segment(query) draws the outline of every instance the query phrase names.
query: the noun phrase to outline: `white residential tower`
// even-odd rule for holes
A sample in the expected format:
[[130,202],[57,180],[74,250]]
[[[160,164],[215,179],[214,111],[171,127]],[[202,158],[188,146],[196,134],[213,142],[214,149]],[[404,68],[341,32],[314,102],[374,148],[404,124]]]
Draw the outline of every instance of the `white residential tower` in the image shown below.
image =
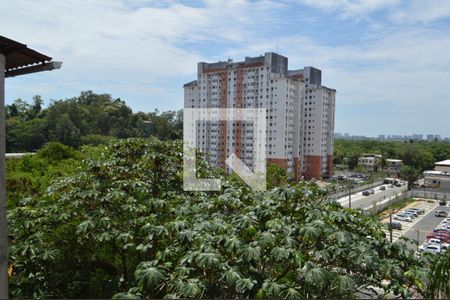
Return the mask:
[[[335,90],[321,85],[321,71],[310,66],[299,70],[288,70],[288,58],[272,52],[258,57],[246,57],[243,62],[235,62],[231,61],[211,63],[198,62],[197,79],[184,85],[184,108],[267,108],[266,155],[268,162],[277,164],[298,179],[303,177],[317,179],[333,174],[333,142],[335,103]],[[224,122],[201,122],[197,124],[197,144],[200,150],[207,153],[209,162],[216,167],[225,167],[225,159],[234,152],[250,168],[253,160],[253,125],[248,122]]]

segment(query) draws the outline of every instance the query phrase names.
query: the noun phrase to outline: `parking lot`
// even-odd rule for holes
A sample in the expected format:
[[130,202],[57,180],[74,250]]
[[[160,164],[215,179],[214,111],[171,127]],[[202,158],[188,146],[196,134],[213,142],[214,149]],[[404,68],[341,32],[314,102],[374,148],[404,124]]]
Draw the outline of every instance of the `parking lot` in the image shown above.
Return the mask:
[[[426,232],[430,232],[439,222],[439,218],[434,217],[434,211],[440,206],[436,201],[428,202],[427,200],[419,199],[418,200],[405,207],[394,213],[406,210],[408,208],[419,208],[424,210],[425,212],[412,220],[412,222],[393,220],[396,222],[401,223],[402,227],[400,230],[396,229],[392,230],[393,241],[397,241],[402,235],[411,239],[417,240],[417,230],[419,230],[419,244],[424,241],[426,237]],[[382,222],[385,223],[389,222],[389,217],[383,219]],[[387,228],[385,231],[387,236],[389,237],[389,231]],[[411,244],[410,247],[417,247]],[[421,230],[424,232],[420,235]],[[436,223],[436,225],[432,225]]]
[[[434,212],[438,210],[441,211],[445,211],[450,214],[450,207],[448,206],[436,205],[434,209],[430,211],[430,213],[426,215],[408,231],[403,235],[406,237],[418,241],[419,245],[421,245],[427,241],[427,236],[431,234],[435,228],[439,226],[439,224],[446,218],[442,217],[436,217]],[[408,243],[408,247],[412,249],[418,248],[416,247],[418,246]]]

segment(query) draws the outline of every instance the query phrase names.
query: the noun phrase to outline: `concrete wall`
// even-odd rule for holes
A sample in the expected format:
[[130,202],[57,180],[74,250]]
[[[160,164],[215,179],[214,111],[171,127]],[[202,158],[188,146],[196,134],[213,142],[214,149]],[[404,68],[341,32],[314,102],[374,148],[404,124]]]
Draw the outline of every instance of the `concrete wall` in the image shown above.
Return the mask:
[[450,174],[450,166],[438,165],[435,166],[435,171],[449,172]]
[[[381,181],[375,181],[372,183],[367,184],[359,186],[354,187],[351,192],[351,193],[355,193],[360,192],[367,189],[372,188],[379,185],[383,184],[383,180],[379,180]],[[342,197],[348,195],[348,188],[347,190],[336,193],[329,195],[330,198],[337,199]]]

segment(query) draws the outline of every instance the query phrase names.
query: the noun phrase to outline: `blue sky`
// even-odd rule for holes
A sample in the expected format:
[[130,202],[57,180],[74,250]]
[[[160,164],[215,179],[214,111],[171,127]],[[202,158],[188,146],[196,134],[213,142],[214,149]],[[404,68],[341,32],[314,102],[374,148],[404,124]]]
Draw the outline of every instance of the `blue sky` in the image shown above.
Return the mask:
[[336,131],[370,135],[387,134],[434,133],[450,137],[450,0],[324,0],[246,1],[242,0],[170,1],[137,0],[99,1],[50,0],[42,2],[17,0],[13,1],[0,0],[3,15],[0,19],[0,35],[26,43],[31,47],[64,62],[62,70],[7,79],[7,103],[19,97],[27,101],[37,94],[47,101],[74,97],[84,90],[110,94],[125,101],[136,111],[170,110],[181,109],[183,104],[182,84],[196,78],[196,62],[224,60],[229,57],[238,60],[276,50],[289,58],[289,67],[293,69],[309,65],[322,69],[324,84],[337,90]]

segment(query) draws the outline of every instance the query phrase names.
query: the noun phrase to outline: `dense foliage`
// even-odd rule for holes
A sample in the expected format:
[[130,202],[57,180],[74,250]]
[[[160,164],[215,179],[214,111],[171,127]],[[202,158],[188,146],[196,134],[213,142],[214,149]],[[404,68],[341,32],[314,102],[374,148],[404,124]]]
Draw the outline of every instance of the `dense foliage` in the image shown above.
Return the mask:
[[[443,292],[447,288],[438,277],[432,277],[434,271],[428,266],[435,265],[445,268],[445,263],[435,264],[433,256],[418,257],[399,242],[391,243],[385,238],[381,225],[376,219],[342,207],[326,198],[325,193],[314,184],[306,182],[276,188],[266,192],[255,193],[235,180],[225,182],[221,192],[202,192],[190,193],[182,191],[182,142],[162,141],[153,138],[113,141],[107,146],[99,146],[82,152],[85,158],[73,173],[57,180],[43,195],[18,201],[8,212],[11,272],[10,283],[12,297],[75,298],[141,297],[162,298],[233,298],[240,297],[261,298],[354,297],[358,294],[368,297],[374,288],[408,297],[411,291],[417,291],[424,295]],[[199,160],[198,171],[201,177],[221,176]]]
[[386,158],[399,159],[403,160],[404,165],[398,175],[402,178],[408,181],[409,189],[418,178],[423,171],[433,169],[435,162],[445,160],[450,158],[450,143],[446,142],[425,142],[409,141],[401,142],[389,141],[361,140],[357,141],[353,140],[336,140],[334,147],[334,164],[346,164],[349,170],[362,171],[365,169],[358,165],[358,158],[365,154],[382,154],[381,165],[382,168],[386,166]]
[[12,159],[7,161],[7,195],[9,207],[15,206],[18,200],[30,197],[40,197],[44,194],[46,190],[54,180],[60,177],[73,174],[77,166],[79,165],[83,155],[82,153],[60,143],[54,142],[47,144],[34,155],[28,155],[20,159]]
[[152,113],[135,113],[120,99],[115,99],[107,94],[96,94],[89,91],[83,92],[79,96],[70,99],[53,101],[47,108],[43,109],[43,100],[38,96],[34,96],[32,105],[20,99],[15,100],[12,104],[6,106],[6,128],[7,152],[29,152],[38,150],[47,142],[58,142],[71,146],[107,144],[111,138],[146,137],[153,135],[161,139],[176,139],[181,137],[182,129],[181,112],[168,112],[160,113],[156,111]]
[[334,163],[339,164],[347,164],[350,169],[354,169],[356,167],[358,160],[363,154],[381,154],[386,159],[390,158],[395,159],[402,159],[404,163],[420,172],[433,167],[434,162],[448,159],[450,156],[450,143],[446,142],[426,142],[408,141],[404,142],[388,141],[364,140],[341,140],[337,139],[334,145]]

